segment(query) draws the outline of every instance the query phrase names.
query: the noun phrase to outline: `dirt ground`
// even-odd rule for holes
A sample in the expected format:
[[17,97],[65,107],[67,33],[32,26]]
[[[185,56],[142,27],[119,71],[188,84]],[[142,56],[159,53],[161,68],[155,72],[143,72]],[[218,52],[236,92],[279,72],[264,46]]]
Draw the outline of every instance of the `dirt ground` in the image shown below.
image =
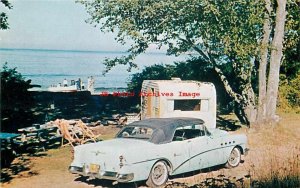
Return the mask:
[[[212,182],[219,182],[224,185],[229,185],[233,183],[239,187],[250,187],[250,181],[256,180],[270,176],[271,172],[286,173],[295,173],[300,175],[300,146],[299,142],[300,138],[300,114],[282,114],[280,122],[275,125],[265,125],[263,127],[254,127],[250,129],[243,127],[231,132],[232,134],[241,133],[245,133],[248,137],[249,146],[250,150],[248,155],[243,158],[243,162],[236,168],[228,169],[222,167],[218,167],[199,172],[195,172],[171,178],[166,187],[191,187],[196,184],[204,185],[208,185]],[[43,152],[39,152],[33,155],[25,154],[14,160],[10,168],[1,169],[2,182],[1,187],[6,188],[15,187],[19,188],[52,187],[58,188],[63,187],[72,187],[76,188],[85,187],[145,187],[144,182],[133,184],[118,184],[113,186],[111,181],[93,180],[88,180],[72,174],[68,173],[68,167],[71,162],[71,147],[54,148]],[[97,131],[106,137],[105,139],[113,136],[119,129],[115,127],[109,126]]]

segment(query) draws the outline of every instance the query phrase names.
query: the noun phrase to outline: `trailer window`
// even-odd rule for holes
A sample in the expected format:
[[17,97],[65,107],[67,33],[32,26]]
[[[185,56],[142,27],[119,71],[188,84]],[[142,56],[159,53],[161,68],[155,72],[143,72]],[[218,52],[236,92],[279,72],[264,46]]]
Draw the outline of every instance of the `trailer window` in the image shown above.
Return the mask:
[[196,99],[191,99],[187,100],[174,100],[174,110],[189,111],[200,111],[201,101],[202,100]]

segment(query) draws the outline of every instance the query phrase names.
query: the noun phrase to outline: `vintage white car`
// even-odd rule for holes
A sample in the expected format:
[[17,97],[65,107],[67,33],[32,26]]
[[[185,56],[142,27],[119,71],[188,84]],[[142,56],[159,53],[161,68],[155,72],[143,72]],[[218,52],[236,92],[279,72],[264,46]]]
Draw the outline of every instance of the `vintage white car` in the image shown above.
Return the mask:
[[158,119],[148,119],[132,123],[122,128],[114,139],[90,144],[76,146],[74,149],[74,159],[69,168],[70,172],[93,178],[106,179],[113,180],[119,182],[131,182],[143,180],[147,180],[146,184],[152,187],[158,187],[165,184],[170,176],[197,170],[223,164],[225,164],[229,167],[234,167],[238,166],[241,160],[241,155],[248,153],[246,147],[247,140],[246,136],[242,134],[237,134],[233,135],[218,129],[208,130],[204,125],[203,120],[192,118],[160,118]]

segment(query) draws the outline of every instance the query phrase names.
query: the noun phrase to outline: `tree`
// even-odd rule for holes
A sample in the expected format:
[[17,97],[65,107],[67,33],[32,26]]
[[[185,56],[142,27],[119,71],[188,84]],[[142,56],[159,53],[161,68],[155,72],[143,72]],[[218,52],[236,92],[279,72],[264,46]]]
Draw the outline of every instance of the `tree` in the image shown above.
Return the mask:
[[[7,20],[8,18],[5,12],[1,12],[0,15],[0,28],[1,30],[5,30],[9,28],[9,25]],[[8,0],[1,0],[1,2],[6,8],[11,9],[12,7],[12,6]]]
[[[131,61],[138,55],[145,52],[150,45],[154,44],[159,47],[164,46],[168,48],[167,53],[177,55],[191,51],[196,52],[192,58],[197,58],[199,61],[204,62],[211,66],[218,75],[224,86],[227,92],[235,102],[236,106],[236,113],[242,122],[248,124],[257,121],[257,106],[256,97],[252,83],[255,71],[253,66],[260,58],[259,69],[260,75],[259,82],[264,79],[266,83],[267,67],[263,69],[264,65],[263,60],[266,56],[267,65],[270,58],[269,78],[275,76],[274,80],[268,79],[269,83],[259,85],[260,89],[267,87],[265,90],[268,98],[259,101],[264,104],[259,106],[263,107],[267,106],[276,107],[276,99],[278,87],[277,80],[280,78],[276,71],[279,71],[282,54],[285,9],[285,0],[278,0],[277,3],[267,1],[235,0],[230,1],[196,0],[166,0],[162,1],[156,0],[131,0],[125,1],[121,0],[115,1],[98,0],[96,1],[82,1],[91,17],[89,21],[96,25],[100,24],[100,29],[104,32],[116,31],[118,33],[116,40],[123,44],[127,42],[127,39],[131,39],[132,46],[128,51],[130,55],[112,59],[108,59],[104,62],[108,70],[119,64],[127,64],[130,68],[138,66]],[[238,83],[237,87],[233,87],[234,83],[228,77],[221,68],[223,64],[230,65],[235,75],[234,82]],[[269,13],[268,6],[276,8],[276,11]],[[274,116],[273,110],[268,112],[268,117]],[[263,112],[263,119],[267,114]],[[276,19],[272,17],[276,14]],[[259,96],[262,97],[261,90]]]
[[267,90],[267,95],[266,106],[267,110],[266,119],[271,119],[275,118],[277,100],[279,83],[279,77],[280,65],[282,60],[283,54],[284,29],[285,25],[286,11],[286,0],[277,0],[276,16],[274,30],[274,35],[272,41],[271,48],[269,72]]
[[16,71],[16,68],[9,68],[6,62],[1,71],[1,131],[14,132],[21,124],[25,124],[29,117],[30,119],[32,114],[30,111],[30,108],[33,103],[33,99],[28,89],[32,88],[31,80],[25,80],[21,74]]
[[280,73],[286,75],[287,79],[291,80],[295,78],[299,75],[300,71],[300,39],[299,35],[300,31],[300,0],[296,0],[294,1],[288,1],[287,8],[286,8],[288,13],[286,17],[285,42],[284,40],[284,56],[282,64]]
[[169,65],[155,65],[147,67],[140,73],[137,73],[132,76],[131,80],[132,81],[128,83],[128,90],[137,94],[138,92],[139,94],[142,84],[143,80],[149,79],[150,80],[158,80],[171,79],[174,75],[175,77],[175,66]]
[[293,112],[300,113],[300,74],[299,74],[295,77],[288,79],[289,78],[282,74],[281,74],[279,91],[279,95],[278,99],[279,101],[278,106],[279,104],[280,109],[286,112]]
[[[276,109],[278,94],[279,81],[279,77],[281,65],[283,61],[283,52],[284,48],[290,48],[288,55],[290,55],[294,53],[290,50],[296,48],[299,43],[299,36],[300,32],[299,25],[300,16],[299,15],[300,11],[299,7],[300,1],[289,1],[288,5],[286,0],[277,0],[276,3],[272,2],[269,0],[265,0],[265,4],[266,10],[264,20],[265,18],[263,30],[264,34],[261,44],[261,58],[259,70],[259,100],[257,122],[268,121],[276,120]],[[287,9],[289,13],[287,17]],[[288,67],[287,63],[284,67]],[[268,69],[268,77],[266,77]],[[297,74],[297,70],[293,73]],[[286,40],[284,43],[284,37]]]
[[287,79],[291,80],[298,76],[300,73],[300,42],[298,39],[298,43],[296,46],[289,48],[288,47],[285,51],[285,54],[281,67],[280,73],[286,75]]

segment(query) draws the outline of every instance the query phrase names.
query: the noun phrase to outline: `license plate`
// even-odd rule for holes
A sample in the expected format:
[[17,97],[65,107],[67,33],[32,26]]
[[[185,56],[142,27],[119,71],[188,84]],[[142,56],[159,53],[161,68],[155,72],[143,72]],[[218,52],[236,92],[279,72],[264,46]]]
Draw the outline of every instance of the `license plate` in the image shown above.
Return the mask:
[[100,169],[100,165],[94,164],[90,164],[89,167],[89,172],[94,173],[98,173]]

